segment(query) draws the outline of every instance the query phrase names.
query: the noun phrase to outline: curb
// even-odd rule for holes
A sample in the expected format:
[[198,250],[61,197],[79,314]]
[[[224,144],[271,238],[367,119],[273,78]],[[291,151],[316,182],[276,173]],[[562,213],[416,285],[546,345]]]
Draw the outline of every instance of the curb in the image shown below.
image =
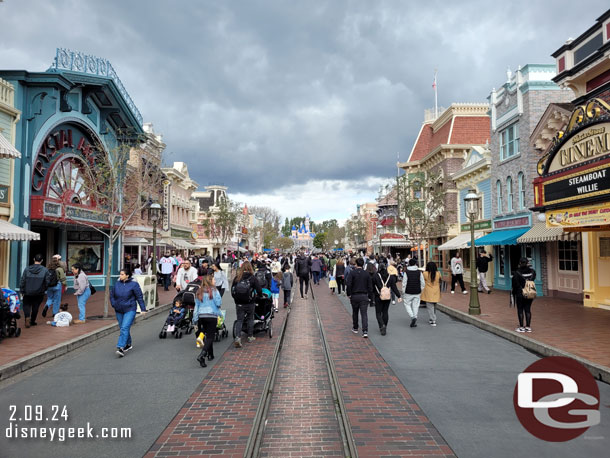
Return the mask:
[[[96,330],[67,341],[45,349],[4,365],[0,367],[0,382],[1,382],[27,371],[37,366],[52,360],[113,333],[119,330],[118,322],[113,323]],[[154,308],[148,312],[146,316],[136,317],[134,324],[164,312],[169,308],[171,304],[165,304]]]
[[592,362],[563,350],[535,340],[508,330],[496,325],[454,309],[439,303],[438,302],[437,309],[454,318],[472,325],[517,344],[529,350],[544,356],[563,356],[571,358],[577,361],[587,368],[594,378],[600,381],[610,384],[610,368]]

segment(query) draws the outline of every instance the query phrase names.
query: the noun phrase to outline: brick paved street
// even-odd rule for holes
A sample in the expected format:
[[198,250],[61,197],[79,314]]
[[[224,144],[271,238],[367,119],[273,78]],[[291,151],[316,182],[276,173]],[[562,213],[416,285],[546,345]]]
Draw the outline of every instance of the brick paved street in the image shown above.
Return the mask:
[[[40,314],[42,306],[37,321],[37,326],[26,329],[24,325],[23,313],[18,325],[23,329],[20,337],[4,339],[0,344],[0,366],[4,365],[62,343],[66,342],[102,328],[116,322],[113,307],[109,308],[109,319],[87,319],[85,324],[73,325],[66,328],[57,328],[46,325],[46,321],[53,320],[51,312],[44,319]],[[103,303],[104,295],[103,291],[99,291],[91,297],[86,306],[87,317],[103,315]],[[70,312],[74,318],[78,318],[78,309],[75,296],[71,294],[63,294],[62,303],[68,303]],[[175,295],[175,291],[164,292],[163,288],[158,288],[160,304],[170,303]],[[47,303],[45,298],[43,304]]]
[[330,385],[319,329],[312,300],[304,300],[295,298],[287,327],[282,353],[261,450],[262,457],[309,456],[313,457],[344,456]]
[[[522,334],[527,337],[566,351],[603,366],[610,367],[610,314],[608,310],[583,307],[582,303],[561,299],[545,297],[539,297],[534,300],[532,307],[532,333]],[[479,294],[482,314],[480,318],[503,328],[513,331],[518,325],[516,307],[509,307],[509,294],[505,291],[495,290],[490,294]],[[468,313],[469,296],[457,293],[453,295],[447,292],[442,294],[441,303],[447,306]]]

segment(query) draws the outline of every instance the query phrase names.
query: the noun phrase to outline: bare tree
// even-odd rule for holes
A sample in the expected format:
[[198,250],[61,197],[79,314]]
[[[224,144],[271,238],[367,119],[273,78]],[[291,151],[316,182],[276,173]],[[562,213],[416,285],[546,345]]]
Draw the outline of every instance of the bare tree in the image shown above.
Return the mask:
[[221,253],[224,253],[226,245],[234,235],[238,224],[241,220],[242,209],[241,205],[226,198],[221,198],[217,207],[207,212],[206,217],[203,221],[202,224],[207,237],[218,241],[221,246]]
[[262,206],[253,206],[248,208],[249,213],[255,215],[261,222],[260,239],[265,245],[265,241],[269,244],[271,241],[280,230],[280,216],[277,210],[270,207]]
[[346,222],[345,228],[348,239],[353,242],[356,247],[364,241],[366,233],[366,224],[364,220],[359,215],[355,215]]
[[[95,203],[101,217],[99,225],[82,221],[81,223],[101,233],[108,241],[108,249],[105,275],[104,318],[109,317],[111,270],[115,243],[133,218],[147,208],[158,196],[164,176],[161,170],[161,157],[147,157],[142,147],[147,140],[146,135],[133,134],[129,131],[118,131],[115,146],[108,151],[102,144],[90,145],[86,153],[89,169],[82,184],[85,194]],[[142,154],[135,154],[136,160],[131,156],[135,146]],[[127,166],[131,158],[131,164]]]

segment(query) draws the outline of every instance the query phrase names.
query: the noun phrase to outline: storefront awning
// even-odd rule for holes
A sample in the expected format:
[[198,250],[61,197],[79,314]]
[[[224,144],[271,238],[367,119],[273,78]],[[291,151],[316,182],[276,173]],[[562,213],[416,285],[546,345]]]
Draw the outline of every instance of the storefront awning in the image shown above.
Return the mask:
[[143,245],[147,245],[151,243],[148,239],[139,237],[124,237],[123,240],[123,244],[126,245],[137,245],[135,246]]
[[0,158],[21,158],[21,153],[0,133]]
[[0,240],[25,241],[40,240],[40,234],[25,229],[15,225],[3,220],[0,220]]
[[531,243],[535,243],[553,241],[559,240],[564,232],[561,227],[546,228],[546,223],[542,222],[543,223],[537,223],[528,231],[525,234],[518,238],[517,242],[521,244]]
[[[438,250],[443,251],[452,250],[463,249],[468,247],[471,240],[471,235],[468,231],[468,233],[462,233],[446,242],[438,247]],[[475,240],[483,236],[483,232],[474,232]]]
[[[517,239],[528,231],[531,228],[519,228],[521,229],[500,230],[492,232],[476,240],[475,241],[475,246],[485,246],[490,245],[494,246],[501,245],[517,245]],[[468,247],[470,244],[468,242]]]

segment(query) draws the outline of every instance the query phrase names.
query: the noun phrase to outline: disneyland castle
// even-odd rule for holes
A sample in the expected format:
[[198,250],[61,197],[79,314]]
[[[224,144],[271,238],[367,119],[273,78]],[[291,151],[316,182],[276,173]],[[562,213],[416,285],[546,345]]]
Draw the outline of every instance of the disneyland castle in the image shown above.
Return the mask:
[[304,247],[309,250],[313,249],[313,241],[315,237],[315,233],[310,232],[310,218],[308,213],[304,221],[302,221],[300,227],[293,226],[291,230],[291,238],[294,244],[294,249],[297,250]]

